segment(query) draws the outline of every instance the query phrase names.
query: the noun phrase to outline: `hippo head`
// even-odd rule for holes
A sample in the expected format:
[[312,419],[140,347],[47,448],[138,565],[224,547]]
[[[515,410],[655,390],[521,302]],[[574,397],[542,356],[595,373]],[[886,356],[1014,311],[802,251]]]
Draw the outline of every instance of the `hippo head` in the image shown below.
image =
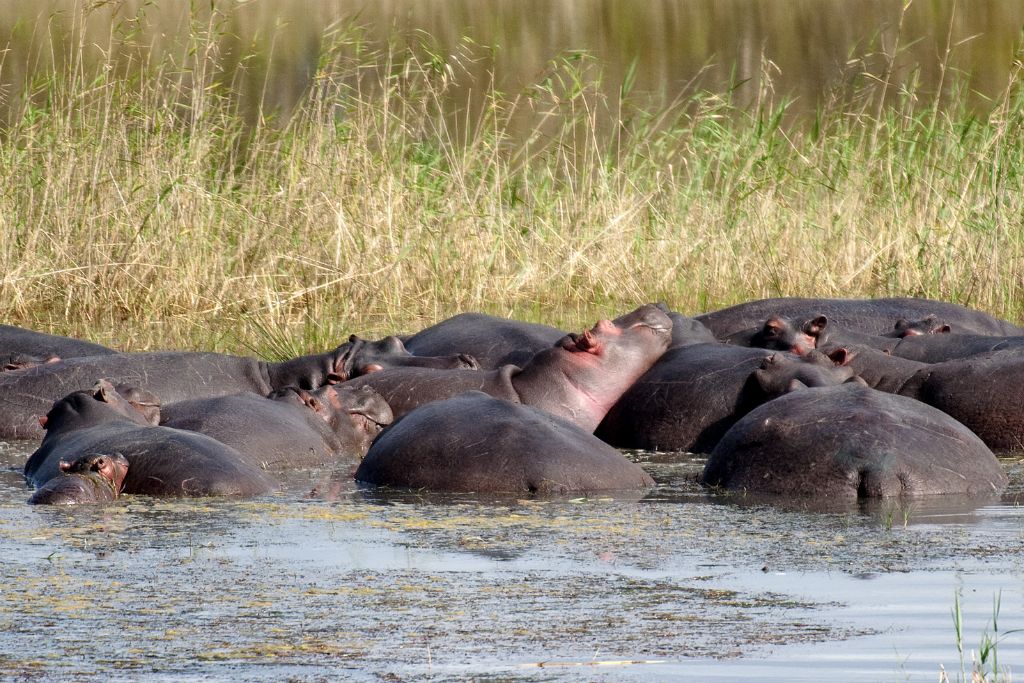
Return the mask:
[[[79,429],[113,421],[127,420],[142,425],[152,425],[146,411],[138,408],[106,379],[98,381],[92,389],[73,392],[55,402],[47,414],[39,419],[40,425],[50,433],[57,431]],[[133,395],[130,387],[123,388],[137,399],[147,400],[156,400],[151,393],[140,390]],[[151,413],[152,407],[147,408]]]
[[385,399],[369,385],[357,388],[341,385],[328,386],[317,392],[317,397],[331,406],[324,417],[338,435],[354,434],[364,453],[376,436],[394,420],[393,412]]
[[432,357],[426,356],[415,356],[408,351],[401,340],[395,336],[389,336],[375,342],[365,340],[355,335],[350,335],[349,347],[344,356],[341,375],[348,379],[394,367],[428,367],[442,369],[480,369],[478,362],[471,356],[464,354]]
[[61,471],[70,474],[86,474],[94,472],[111,484],[115,497],[121,492],[129,465],[127,460],[120,452],[111,454],[93,454],[82,456],[71,462],[60,461],[59,466]]
[[268,365],[268,373],[271,386],[275,389],[284,389],[291,386],[309,390],[339,383],[358,376],[392,367],[405,366],[431,367],[449,369],[479,369],[479,365],[473,357],[462,354],[442,357],[417,357],[410,354],[398,337],[390,336],[373,343],[351,334],[348,342],[327,353],[304,356]]
[[114,388],[119,396],[125,399],[132,408],[141,414],[150,425],[158,425],[160,421],[160,410],[161,404],[159,398],[150,391],[126,384],[117,384]]
[[769,318],[758,332],[754,334],[750,341],[750,346],[783,351],[790,351],[795,354],[801,355],[815,348],[826,340],[825,333],[828,322],[826,316],[820,315],[800,323],[796,323],[790,319],[776,316]]
[[950,333],[951,329],[950,325],[940,322],[935,314],[931,314],[922,319],[913,321],[901,317],[896,322],[893,331],[886,336],[901,338],[912,336],[928,334],[939,334]]
[[831,386],[850,382],[855,383],[866,384],[847,364],[851,356],[844,347],[832,351],[828,354],[812,349],[799,356],[788,354],[774,354],[765,358],[758,369],[754,371],[754,379],[766,397],[773,398],[801,388]]
[[647,304],[613,321],[601,320],[594,327],[579,334],[566,335],[551,348],[538,352],[512,380],[522,402],[561,416],[592,432],[610,408],[632,384],[654,364],[668,348],[671,340],[672,320],[655,305]]
[[330,426],[331,431],[344,440],[357,442],[364,453],[370,443],[382,429],[393,421],[393,413],[385,399],[369,386],[358,388],[338,384],[325,386],[311,392],[298,387],[288,387],[271,393],[267,398],[291,403],[310,409]]

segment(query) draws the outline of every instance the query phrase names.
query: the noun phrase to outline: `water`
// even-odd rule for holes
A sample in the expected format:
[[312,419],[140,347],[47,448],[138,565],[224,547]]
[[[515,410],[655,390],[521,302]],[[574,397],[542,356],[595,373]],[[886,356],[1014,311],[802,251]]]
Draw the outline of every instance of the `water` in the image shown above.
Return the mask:
[[221,73],[220,82],[232,84],[241,108],[252,121],[261,105],[270,111],[288,111],[305,95],[331,36],[343,36],[346,53],[366,56],[417,44],[422,59],[437,58],[453,66],[447,107],[454,120],[472,118],[490,86],[514,97],[554,75],[554,66],[566,55],[587,53],[597,66],[586,78],[601,76],[600,91],[614,102],[622,93],[641,104],[652,94],[667,102],[701,88],[751,104],[766,91],[765,75],[771,78],[770,94],[795,98],[797,109],[809,110],[848,88],[890,76],[894,102],[901,84],[911,84],[922,106],[942,87],[948,99],[954,74],[968,87],[963,96],[983,108],[1006,87],[1021,46],[1024,3],[1017,0],[935,0],[911,2],[903,13],[904,0],[644,0],[497,0],[485,3],[474,0],[255,0],[248,2],[143,2],[92,3],[79,0],[0,0],[0,43],[6,48],[0,69],[0,114],[81,50],[86,71],[108,61],[118,73],[129,74],[143,60],[158,63],[171,56],[177,70],[194,68],[194,49],[208,34],[215,37],[208,67]]
[[[1014,459],[1004,460],[1013,480],[1004,497],[986,500],[925,500],[812,511],[707,496],[693,481],[702,464],[697,456],[633,454],[658,479],[659,487],[640,499],[540,499],[436,497],[359,490],[342,472],[325,488],[321,472],[294,472],[282,493],[255,501],[123,499],[111,506],[58,509],[29,506],[19,467],[31,448],[18,444],[4,448],[0,476],[0,670],[31,680],[447,680],[761,680],[935,681],[942,666],[954,681],[961,670],[951,612],[960,595],[967,671],[1000,599],[998,664],[1019,673],[1024,661],[1024,614],[1024,515],[1015,502],[1024,488],[1023,467]],[[313,487],[330,497],[308,497]]]

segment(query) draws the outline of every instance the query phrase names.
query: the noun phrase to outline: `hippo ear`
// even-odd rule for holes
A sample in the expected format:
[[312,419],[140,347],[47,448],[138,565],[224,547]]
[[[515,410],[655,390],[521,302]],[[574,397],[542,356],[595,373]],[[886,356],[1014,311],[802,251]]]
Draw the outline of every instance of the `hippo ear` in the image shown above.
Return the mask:
[[951,333],[951,328],[949,324],[944,324],[935,329],[934,333],[945,334]]
[[384,352],[388,353],[405,355],[409,354],[402,341],[396,336],[388,336],[383,339],[380,344]]
[[820,315],[805,322],[802,330],[807,334],[816,337],[820,336],[826,327],[828,322],[827,317],[823,315]]
[[767,356],[762,359],[759,367],[761,370],[765,370],[780,362],[782,358],[777,354],[772,354],[769,356]]
[[90,470],[100,472],[107,466],[108,462],[105,457],[100,456],[93,460],[90,464]]
[[894,330],[898,332],[905,330],[910,327],[910,323],[905,317],[901,317],[896,320],[894,327]]
[[59,463],[59,468],[62,472],[66,472],[70,471],[72,467],[72,463],[62,460]]
[[48,421],[48,417],[44,415],[45,416],[42,416],[38,417],[38,422],[40,426],[44,429],[45,429]]
[[777,336],[781,333],[785,326],[785,322],[781,319],[777,317],[773,317],[766,320],[762,329],[762,333],[767,337],[772,337]]
[[600,342],[593,334],[590,330],[585,330],[582,334],[577,337],[576,342],[577,349],[581,351],[596,354],[600,353],[602,346]]
[[116,389],[110,382],[104,379],[100,379],[93,387],[93,394],[94,398],[105,403],[114,403],[116,400]]
[[799,390],[808,388],[807,385],[798,379],[794,378],[795,379],[791,379],[787,386],[787,393]]
[[835,366],[842,366],[848,364],[852,358],[852,354],[844,346],[831,351],[826,354]]

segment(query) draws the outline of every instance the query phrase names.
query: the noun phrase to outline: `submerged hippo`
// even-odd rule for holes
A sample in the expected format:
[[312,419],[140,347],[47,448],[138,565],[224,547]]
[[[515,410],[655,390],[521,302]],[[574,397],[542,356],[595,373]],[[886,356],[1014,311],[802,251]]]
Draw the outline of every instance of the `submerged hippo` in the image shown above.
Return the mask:
[[556,494],[624,489],[641,489],[653,486],[655,482],[640,467],[589,433],[545,411],[495,398],[473,390],[451,399],[430,402],[412,411],[384,430],[374,442],[355,475],[357,481],[377,485],[443,492],[502,492]]
[[259,495],[270,491],[277,486],[262,470],[246,462],[237,451],[205,435],[166,427],[154,426],[107,381],[101,381],[90,391],[76,391],[57,401],[44,418],[46,433],[40,446],[27,460],[24,471],[26,478],[36,486],[41,486],[60,473],[60,463],[89,455],[121,454],[130,463],[123,487],[125,493],[164,496],[209,496],[218,495],[241,496]]
[[83,455],[72,462],[60,461],[59,466],[61,474],[49,480],[36,490],[28,502],[32,504],[42,504],[57,505],[107,502],[116,499],[121,492],[129,465],[128,461],[119,452],[109,455],[97,454]]
[[668,348],[671,332],[671,321],[663,311],[652,305],[645,305],[613,321],[603,320],[582,333],[564,336],[559,343],[536,354],[521,367],[509,365],[490,371],[440,371],[423,368],[399,368],[371,374],[345,383],[351,386],[371,386],[387,400],[397,418],[423,403],[455,396],[466,391],[477,390],[499,398],[540,408],[574,423],[588,431],[593,431],[613,404]]
[[725,434],[710,455],[700,480],[706,485],[774,495],[832,498],[882,497],[902,495],[988,493],[1001,490],[1009,480],[994,455],[972,431],[944,413],[912,399],[880,392],[855,383],[838,386],[798,390],[766,403],[742,418]]
[[316,466],[341,461],[355,461],[363,456],[381,429],[392,421],[392,412],[383,398],[369,387],[355,388],[342,385],[328,385],[312,391],[289,386],[264,397],[254,394],[235,394],[230,396],[188,400],[163,406],[161,422],[164,426],[203,433],[237,450],[251,463],[270,469]]
[[836,324],[850,331],[875,335],[885,335],[893,330],[893,322],[900,318],[917,319],[933,315],[949,324],[952,330],[962,333],[1005,335],[1024,334],[1024,329],[988,314],[955,304],[927,299],[897,297],[893,298],[865,299],[776,298],[748,302],[694,317],[721,339],[749,328],[759,326],[767,319],[774,316],[805,320],[821,315],[826,316]]

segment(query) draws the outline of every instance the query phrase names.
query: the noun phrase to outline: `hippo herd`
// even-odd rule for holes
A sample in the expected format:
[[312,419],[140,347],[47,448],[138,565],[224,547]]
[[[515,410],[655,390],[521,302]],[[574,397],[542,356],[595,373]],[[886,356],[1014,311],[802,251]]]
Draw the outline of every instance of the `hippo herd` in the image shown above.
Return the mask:
[[181,351],[123,353],[84,341],[0,325],[0,438],[41,440],[23,467],[35,504],[97,503],[130,493],[163,496],[259,496],[274,491],[290,469],[325,467],[351,474],[359,484],[433,491],[556,494],[643,489],[655,485],[650,476],[618,449],[630,448],[707,454],[700,482],[710,488],[804,498],[848,499],[929,494],[978,494],[999,491],[1008,481],[995,453],[1024,449],[1024,329],[964,306],[919,298],[860,299],[763,299],[688,318],[661,304],[648,304],[578,333],[475,313],[460,314],[413,334],[368,341],[354,335],[333,351],[276,362],[216,353]]

